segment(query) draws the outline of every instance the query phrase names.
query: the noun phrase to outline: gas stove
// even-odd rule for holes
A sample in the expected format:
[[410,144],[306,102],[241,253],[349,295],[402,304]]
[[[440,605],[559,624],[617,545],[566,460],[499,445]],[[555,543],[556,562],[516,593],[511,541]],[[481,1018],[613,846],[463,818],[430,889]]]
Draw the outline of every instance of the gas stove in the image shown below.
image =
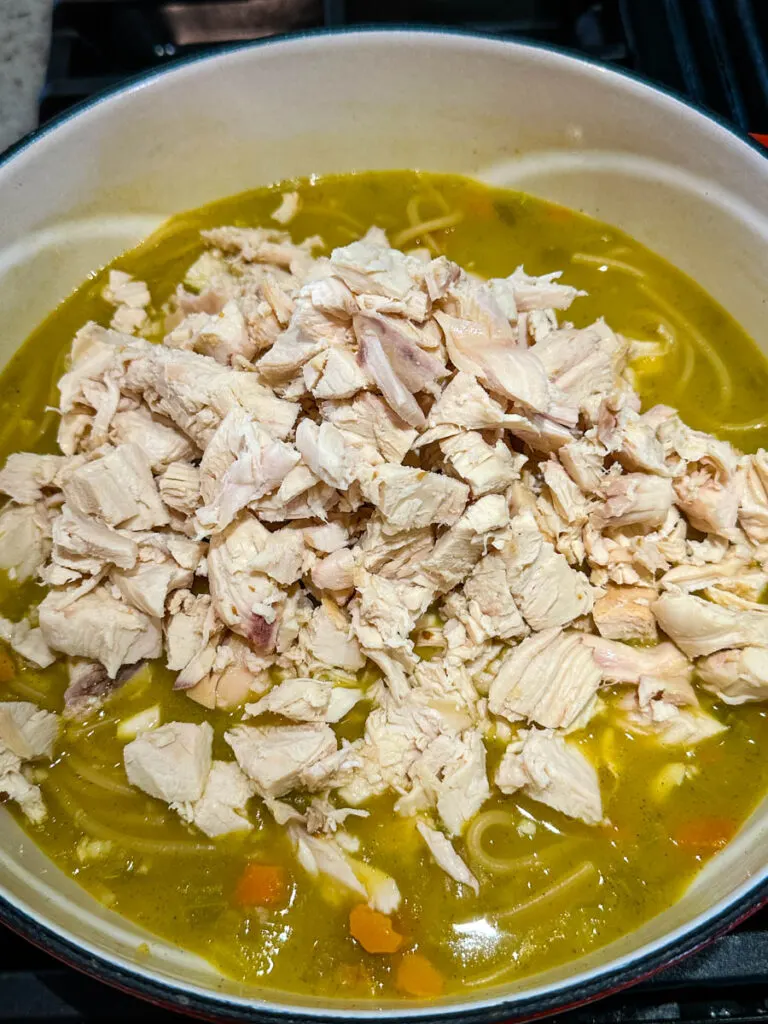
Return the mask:
[[[164,66],[189,55],[235,42],[322,28],[399,25],[446,26],[557,46],[641,75],[717,114],[741,132],[768,135],[768,0],[392,0],[58,0],[54,10],[50,60],[40,104],[40,123],[133,74]],[[763,910],[706,949],[622,993],[552,1018],[562,1024],[615,1024],[664,1021],[768,1021],[768,910]],[[142,1021],[149,1024],[179,1020],[177,1015],[142,1003],[75,972],[10,933],[0,932],[0,1022]]]

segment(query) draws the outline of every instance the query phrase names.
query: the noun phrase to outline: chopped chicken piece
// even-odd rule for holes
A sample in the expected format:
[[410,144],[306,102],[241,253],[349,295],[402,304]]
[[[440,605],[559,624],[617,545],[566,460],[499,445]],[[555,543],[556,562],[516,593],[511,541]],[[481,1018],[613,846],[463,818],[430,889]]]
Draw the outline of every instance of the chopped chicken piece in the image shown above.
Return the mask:
[[104,455],[81,466],[68,476],[63,484],[65,499],[73,512],[84,517],[96,517],[110,525],[135,530],[147,530],[168,524],[169,520],[156,486],[147,456],[142,448],[133,442],[106,450]]
[[548,629],[525,639],[504,658],[492,683],[489,694],[489,710],[513,721],[524,719],[552,729],[570,727],[594,706],[601,681],[601,670],[582,633]]
[[457,434],[462,430],[480,430],[499,427],[505,424],[504,408],[483,389],[472,374],[459,371],[448,384],[430,411],[426,423],[427,431],[415,440],[414,447]]
[[102,663],[110,677],[114,678],[121,666],[160,656],[162,649],[162,634],[158,622],[122,601],[115,598],[105,586],[101,586],[80,596],[63,591],[50,591],[39,607],[40,628],[46,644],[54,651],[60,651],[74,657],[82,657]]
[[296,430],[296,447],[307,465],[315,476],[330,486],[346,491],[358,477],[361,468],[367,467],[367,460],[361,459],[359,451],[346,441],[344,433],[329,422],[323,422],[319,426],[309,419],[301,419]]
[[714,477],[708,468],[698,468],[675,481],[674,486],[677,504],[693,527],[702,532],[726,536],[736,527],[744,481],[741,475],[723,482]]
[[151,301],[151,297],[145,281],[135,280],[129,273],[112,269],[109,273],[108,283],[102,291],[102,297],[109,303],[116,306],[124,305],[136,309],[141,309],[149,305]]
[[480,433],[473,431],[468,431],[440,441],[440,448],[456,474],[468,484],[474,498],[493,493],[503,493],[511,483],[520,478],[520,469],[528,461],[526,456],[521,454],[513,454],[503,441],[498,441],[492,446],[486,443]]
[[593,609],[593,617],[598,631],[602,637],[614,640],[640,640],[646,642],[655,642],[657,638],[656,620],[650,607],[657,596],[656,590],[649,587],[620,587],[609,584],[604,595],[595,602]]
[[154,619],[162,619],[165,613],[166,603],[169,595],[172,591],[191,586],[194,578],[193,570],[181,566],[169,555],[157,549],[148,548],[141,552],[141,558],[131,570],[112,570],[109,575],[109,579],[126,602]]
[[23,773],[23,761],[0,743],[0,796],[4,795],[18,804],[22,812],[31,823],[38,825],[45,821],[48,813],[39,787],[29,781]]
[[80,718],[92,712],[101,706],[104,700],[132,678],[143,667],[143,662],[125,666],[118,671],[114,679],[110,678],[102,664],[80,659],[70,659],[68,666],[69,683],[64,694],[64,715],[68,718]]
[[429,526],[392,532],[386,521],[378,513],[374,513],[368,521],[365,531],[354,550],[354,556],[364,569],[388,579],[410,582],[418,582],[422,564],[434,548],[433,528]]
[[317,400],[332,399],[336,400],[349,398],[372,384],[370,377],[358,363],[354,353],[344,348],[334,347],[323,351],[306,363],[303,368],[304,383]]
[[237,356],[247,360],[252,359],[257,350],[257,345],[249,333],[246,321],[240,306],[236,300],[230,298],[221,310],[211,314],[203,312],[191,313],[167,334],[163,343],[170,348],[196,352],[213,358],[219,363],[225,365],[235,362]]
[[47,668],[55,662],[56,656],[47,645],[40,628],[32,626],[26,618],[14,623],[7,619],[0,617],[0,638],[4,641],[17,653],[26,659],[42,668]]
[[40,502],[35,504],[25,505],[8,504],[0,514],[0,569],[5,570],[10,580],[22,582],[36,575],[45,563],[51,549],[51,534],[50,517],[44,503]]
[[434,803],[439,816],[450,835],[459,835],[468,821],[475,815],[490,796],[486,767],[486,752],[480,731],[469,729],[459,735],[450,735],[444,732],[427,745],[415,762],[409,773],[414,785],[412,792],[398,802],[396,809],[402,813],[407,807],[411,813],[423,805],[422,800],[426,799],[427,808]]
[[299,462],[299,455],[293,447],[275,438],[249,417],[243,410],[238,408],[229,411],[211,438],[200,462],[200,490],[205,506],[197,511],[197,518],[205,532],[219,532],[228,526],[243,508],[279,488],[286,476]]
[[364,667],[365,660],[353,631],[351,622],[346,613],[331,601],[325,600],[320,606],[314,609],[311,620],[301,641],[309,656],[321,665],[344,669],[355,672]]
[[109,432],[109,440],[114,445],[135,444],[143,448],[153,472],[158,473],[166,469],[172,462],[192,460],[199,454],[195,445],[170,422],[150,412],[147,407],[141,405],[136,408],[118,412],[113,416]]
[[373,316],[360,314],[353,319],[361,364],[366,372],[375,383],[393,411],[407,423],[416,428],[423,427],[427,420],[413,395],[422,391],[433,391],[438,380],[446,376],[448,372],[442,362],[419,346],[393,319],[378,315]]
[[403,648],[410,652],[412,644],[409,638],[417,620],[430,604],[433,595],[430,588],[411,583],[390,580],[380,575],[369,573],[363,569],[357,569],[354,577],[358,595],[350,605],[354,631],[363,649],[368,652],[374,649],[392,649]]
[[686,691],[681,697],[662,691],[657,695],[653,694],[644,702],[640,694],[626,694],[620,703],[623,709],[623,724],[629,731],[641,735],[654,735],[662,746],[669,747],[684,746],[688,749],[726,730],[726,726],[699,708],[692,690],[689,695]]
[[304,527],[303,532],[304,539],[307,546],[318,552],[327,553],[332,553],[349,545],[349,530],[341,522],[331,522],[316,526]]
[[688,691],[693,668],[689,660],[672,643],[666,642],[647,648],[631,646],[627,644],[594,636],[583,635],[583,643],[593,650],[595,660],[600,667],[604,682],[639,684],[645,679],[653,680],[655,686],[660,680],[669,686],[681,686]]
[[338,751],[336,737],[328,724],[308,724],[304,725],[255,727],[239,725],[225,733],[225,740],[232,749],[241,768],[255,783],[257,792],[265,799],[282,796],[298,786],[320,790],[327,780],[323,775],[315,780],[310,770]]
[[531,513],[526,511],[513,518],[505,543],[501,550],[507,569],[511,592],[525,620],[532,629],[539,630],[565,625],[581,615],[588,614],[592,607],[592,590],[583,574],[570,568],[566,560],[542,536]]
[[53,747],[59,733],[59,721],[57,715],[39,708],[33,703],[22,701],[0,702],[0,748],[5,747],[24,762],[44,757],[51,760],[53,754]]
[[652,609],[662,630],[691,658],[707,655],[726,648],[755,645],[761,647],[768,647],[768,611],[739,611],[724,608],[694,595],[667,592],[662,594],[653,605]]
[[634,473],[610,477],[601,485],[599,493],[604,502],[592,514],[592,521],[598,529],[632,526],[642,526],[646,532],[663,525],[674,500],[674,493],[671,480],[662,477]]
[[590,495],[598,491],[605,473],[604,462],[606,452],[593,441],[585,437],[572,440],[558,449],[558,458],[571,478],[584,493]]
[[561,464],[553,459],[541,464],[541,469],[544,480],[550,492],[554,508],[558,515],[566,522],[570,524],[583,524],[586,520],[589,509],[589,505],[576,483],[570,478]]
[[441,475],[394,464],[385,464],[374,469],[371,479],[363,484],[363,492],[366,498],[378,507],[390,526],[399,529],[414,529],[434,523],[450,525],[458,520],[466,506],[469,490],[466,485]]
[[449,840],[444,834],[428,826],[420,820],[416,827],[427,845],[437,864],[453,879],[459,883],[470,887],[475,893],[479,893],[479,882],[462,859],[456,852]]
[[427,315],[428,297],[422,288],[423,270],[418,260],[388,246],[385,239],[372,238],[370,234],[366,237],[345,247],[334,249],[330,258],[334,273],[342,280],[353,293],[380,296],[390,301],[385,311],[401,314],[418,321],[423,321]]
[[542,309],[554,309],[563,310],[568,309],[577,296],[584,294],[571,286],[558,283],[563,272],[558,271],[539,276],[526,275],[523,266],[518,266],[515,271],[504,280],[512,290],[517,310],[522,311]]
[[201,797],[194,802],[190,808],[185,807],[182,815],[207,835],[213,838],[235,832],[250,831],[253,826],[247,817],[246,805],[255,792],[255,787],[234,762],[213,761]]
[[356,703],[363,698],[363,690],[336,686],[329,680],[302,678],[284,680],[256,703],[246,705],[245,710],[246,714],[256,717],[266,712],[275,713],[298,722],[321,722],[336,723],[346,716]]
[[129,782],[150,795],[171,804],[183,805],[197,801],[202,797],[211,770],[213,729],[206,721],[199,725],[183,722],[172,722],[140,735],[125,746],[123,751],[126,774]]
[[490,638],[510,639],[526,635],[528,629],[511,593],[506,564],[501,555],[490,553],[481,558],[465,582],[462,594],[458,591],[448,597],[444,605],[445,609],[461,621],[473,643],[479,644]]
[[458,521],[448,530],[444,532],[422,564],[422,573],[431,585],[442,593],[452,589],[470,573],[487,549],[495,544],[501,544],[502,530],[509,525],[509,515],[505,499],[500,495],[487,495],[470,505]]
[[569,425],[575,425],[578,415],[576,408],[553,395],[542,363],[532,350],[519,349],[514,338],[491,337],[487,324],[455,317],[443,312],[436,312],[435,316],[445,334],[448,353],[452,363],[459,369],[478,378],[489,390]]
[[138,544],[129,534],[121,532],[93,518],[74,513],[66,503],[52,525],[52,559],[55,564],[71,569],[80,574],[99,574],[110,564],[125,570],[133,569],[139,556]]
[[582,329],[563,329],[550,332],[534,346],[533,351],[540,361],[550,382],[591,420],[596,419],[601,400],[615,389],[626,364],[627,344],[600,319],[589,327]]
[[39,787],[31,782],[24,773],[25,762],[52,757],[54,744],[59,732],[59,723],[56,715],[38,708],[35,704],[27,702],[0,702],[0,795],[5,795],[16,802],[26,817],[34,824],[41,824],[48,815]]
[[368,864],[350,857],[341,846],[341,835],[332,838],[312,836],[300,823],[292,822],[288,829],[300,863],[311,876],[324,875],[365,899],[372,908],[386,914],[394,913],[400,906],[401,896],[394,879],[382,871]]
[[193,678],[198,673],[192,670],[192,662],[198,663],[208,648],[210,639],[220,631],[213,609],[211,597],[203,594],[193,595],[189,590],[179,589],[174,594],[169,603],[167,621],[165,625],[165,637],[167,660],[167,666],[170,670],[182,673],[185,677],[185,682],[196,682],[210,669],[214,652],[210,652],[211,664],[205,664],[205,660],[198,666],[199,678]]
[[70,469],[81,463],[81,459],[74,460],[64,456],[44,455],[24,452],[10,455],[0,473],[0,492],[6,494],[19,505],[34,505],[45,497],[44,491],[60,489],[62,480]]
[[313,566],[311,572],[312,583],[320,591],[326,590],[337,592],[349,590],[354,586],[355,558],[352,552],[348,549],[342,549],[328,555]]
[[212,539],[208,557],[209,584],[215,611],[221,621],[263,650],[270,650],[274,646],[280,609],[285,599],[284,591],[273,581],[289,584],[300,577],[302,570],[304,546],[301,534],[288,529],[280,531],[278,540],[253,516],[245,514]]
[[126,389],[139,395],[153,411],[170,419],[201,448],[205,448],[213,433],[229,411],[239,408],[277,439],[285,438],[292,429],[299,411],[298,404],[278,398],[259,380],[257,374],[241,372],[221,365],[212,358],[181,350],[170,349],[165,346],[151,346],[151,350],[131,361],[126,376]]
[[739,522],[743,530],[754,544],[763,544],[768,542],[768,453],[763,448],[754,454],[746,456],[744,460],[744,485],[738,513]]
[[714,693],[725,703],[735,705],[768,699],[768,650],[757,647],[746,647],[738,649],[724,650],[701,659],[696,664],[696,673],[705,688]]
[[416,437],[416,431],[411,428],[393,412],[380,397],[367,393],[360,393],[350,402],[322,402],[321,409],[324,419],[338,427],[350,442],[360,447],[371,447],[386,462],[401,463]]
[[509,746],[498,769],[495,781],[503,793],[513,793],[521,789],[528,796],[570,817],[577,818],[591,825],[599,824],[604,819],[597,773],[592,765],[578,749],[550,730],[531,729],[518,735],[518,740]]
[[168,466],[158,480],[159,493],[164,503],[173,510],[187,516],[191,516],[201,501],[200,484],[200,469],[188,462],[174,462]]

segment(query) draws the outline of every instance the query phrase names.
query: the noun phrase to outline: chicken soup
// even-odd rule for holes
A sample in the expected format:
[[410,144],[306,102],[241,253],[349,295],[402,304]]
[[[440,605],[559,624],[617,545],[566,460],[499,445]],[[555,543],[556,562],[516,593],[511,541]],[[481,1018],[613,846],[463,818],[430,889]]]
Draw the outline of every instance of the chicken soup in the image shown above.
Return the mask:
[[734,321],[691,280],[621,232],[560,206],[456,177],[408,172],[380,172],[285,183],[228,199],[170,220],[155,236],[90,279],[43,323],[4,370],[0,531],[0,792],[14,815],[57,864],[111,909],[260,989],[377,999],[419,999],[516,980],[584,954],[631,930],[678,899],[705,861],[727,844],[765,792],[768,682],[768,415],[768,363]]

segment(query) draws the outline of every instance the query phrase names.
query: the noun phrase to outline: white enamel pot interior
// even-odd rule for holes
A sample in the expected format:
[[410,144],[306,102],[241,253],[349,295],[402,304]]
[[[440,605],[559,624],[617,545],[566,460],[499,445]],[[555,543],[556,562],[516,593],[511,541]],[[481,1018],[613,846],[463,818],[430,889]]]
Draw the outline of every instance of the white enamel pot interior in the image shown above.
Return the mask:
[[[561,202],[623,228],[692,275],[768,349],[768,162],[756,149],[704,115],[633,78],[545,49],[459,34],[404,31],[314,35],[237,49],[146,77],[80,109],[18,146],[0,164],[0,355],[4,362],[49,310],[88,274],[175,212],[285,177],[355,170],[409,168],[461,173]],[[539,1014],[621,986],[702,944],[763,899],[768,874],[767,811],[760,809],[679,902],[629,936],[564,966],[501,988],[429,1004],[358,1005],[252,990],[218,976],[206,963],[146,933],[103,908],[52,865],[0,807],[0,916],[14,928],[78,966],[127,989],[204,1015],[259,1019],[272,1015],[329,1019],[375,1017],[487,1020]]]

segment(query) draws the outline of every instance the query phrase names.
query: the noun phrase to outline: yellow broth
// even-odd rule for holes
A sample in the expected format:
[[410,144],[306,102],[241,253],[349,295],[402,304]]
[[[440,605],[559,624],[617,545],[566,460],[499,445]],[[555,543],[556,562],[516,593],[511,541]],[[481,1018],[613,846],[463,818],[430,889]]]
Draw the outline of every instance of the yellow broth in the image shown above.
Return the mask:
[[[211,721],[216,731],[214,756],[231,757],[221,736],[234,717],[221,711],[212,714],[172,689],[172,675],[157,664],[143,671],[87,721],[67,723],[53,764],[41,782],[50,817],[39,829],[15,816],[56,863],[112,909],[171,941],[206,957],[225,973],[257,986],[318,994],[381,998],[399,995],[395,974],[404,951],[419,950],[442,972],[448,992],[522,977],[573,958],[630,931],[677,899],[715,847],[706,834],[732,831],[748,816],[768,786],[768,717],[758,706],[711,708],[730,729],[687,753],[624,733],[611,714],[612,697],[586,730],[574,737],[598,767],[608,825],[590,828],[523,798],[495,796],[484,809],[508,812],[483,836],[483,852],[506,866],[489,872],[465,838],[456,845],[483,883],[479,897],[453,883],[431,860],[411,820],[393,816],[390,799],[377,800],[368,819],[349,818],[348,831],[361,839],[362,857],[393,874],[404,896],[394,924],[405,937],[403,951],[392,955],[369,955],[349,936],[348,915],[354,900],[328,883],[311,879],[297,865],[283,831],[254,799],[251,834],[213,841],[183,824],[166,806],[127,786],[116,722],[156,703],[164,720]],[[768,428],[758,426],[768,385],[768,364],[739,326],[689,278],[621,232],[576,213],[522,194],[491,189],[458,177],[400,172],[374,173],[296,182],[303,206],[289,227],[295,241],[319,233],[329,249],[358,237],[373,223],[385,228],[393,244],[427,244],[482,276],[507,275],[521,262],[534,274],[563,269],[564,281],[589,291],[566,315],[581,326],[600,316],[630,337],[664,343],[664,354],[643,360],[634,368],[645,406],[661,401],[677,406],[691,425],[718,433],[748,451],[768,442]],[[54,451],[56,387],[74,331],[90,318],[106,324],[111,311],[100,295],[107,270],[95,274],[39,327],[3,372],[0,458],[18,450]],[[276,189],[259,189],[174,218],[150,239],[111,264],[147,281],[157,312],[201,250],[199,229],[220,224],[265,225],[278,202]],[[61,710],[66,670],[60,665],[41,672],[4,658],[0,663],[0,699],[31,700],[51,710]],[[287,867],[291,899],[280,909],[242,910],[234,898],[237,881],[250,860]],[[16,619],[43,594],[34,584],[20,588],[0,580],[0,613]],[[673,762],[686,768],[684,782],[660,794],[659,772]],[[349,739],[360,734],[366,710],[357,708],[338,731]],[[456,222],[423,238],[412,223],[443,218]],[[105,856],[89,859],[88,839],[111,843]],[[702,834],[697,842],[683,841],[686,829]],[[501,753],[490,747],[490,769]],[[721,389],[723,370],[732,394]]]

